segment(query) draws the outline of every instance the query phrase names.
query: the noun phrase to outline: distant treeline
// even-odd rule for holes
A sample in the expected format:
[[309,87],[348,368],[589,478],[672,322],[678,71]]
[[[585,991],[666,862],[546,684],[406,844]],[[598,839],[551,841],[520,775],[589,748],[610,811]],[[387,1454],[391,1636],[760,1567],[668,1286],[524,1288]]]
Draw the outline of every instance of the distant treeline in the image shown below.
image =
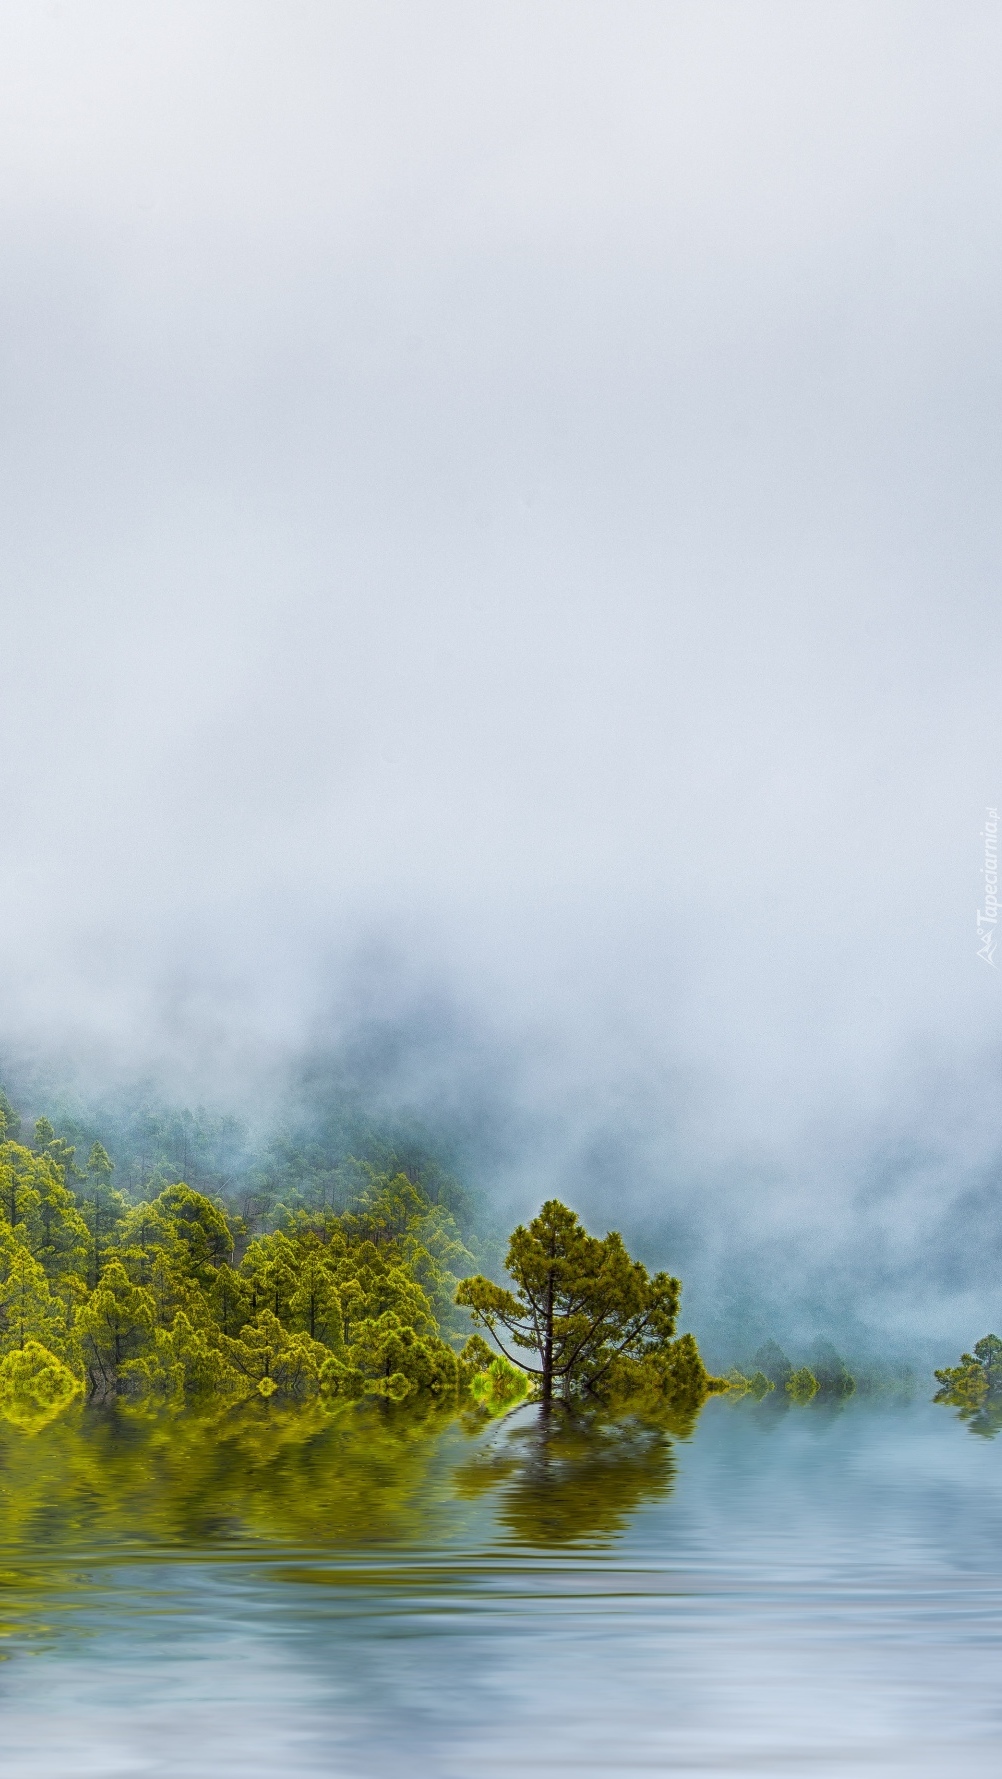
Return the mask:
[[881,1366],[869,1361],[851,1363],[845,1360],[830,1341],[820,1338],[813,1342],[807,1353],[796,1364],[774,1339],[767,1340],[743,1367],[733,1367],[727,1378],[731,1393],[762,1400],[774,1393],[777,1400],[807,1403],[818,1397],[830,1400],[845,1399],[857,1393],[865,1394],[910,1388],[914,1382],[914,1374],[909,1366]]
[[[23,1095],[50,1118],[62,1139],[82,1157],[98,1140],[114,1160],[116,1187],[133,1201],[155,1198],[166,1186],[182,1182],[212,1198],[221,1198],[253,1234],[281,1227],[288,1214],[303,1210],[346,1210],[372,1173],[392,1177],[402,1172],[451,1213],[466,1238],[484,1213],[443,1152],[443,1146],[412,1118],[374,1118],[354,1094],[320,1071],[290,1083],[279,1110],[269,1109],[252,1122],[209,1110],[165,1103],[153,1090],[124,1092],[101,1103],[88,1103],[63,1086],[36,1084]],[[0,1107],[7,1120],[7,1137],[20,1141],[23,1122],[7,1094],[0,1089]]]

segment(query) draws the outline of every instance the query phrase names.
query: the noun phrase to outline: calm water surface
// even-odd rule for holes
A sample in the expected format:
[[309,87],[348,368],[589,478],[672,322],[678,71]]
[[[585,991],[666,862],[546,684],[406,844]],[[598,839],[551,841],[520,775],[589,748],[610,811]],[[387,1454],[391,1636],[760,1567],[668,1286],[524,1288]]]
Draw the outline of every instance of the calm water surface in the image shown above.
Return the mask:
[[211,1427],[76,1414],[31,1436],[10,1427],[0,1435],[0,1649],[0,1761],[6,1779],[218,1779],[307,1774],[465,1779],[544,1775],[989,1775],[1002,1771],[1002,1444],[975,1437],[946,1410],[924,1403],[853,1401],[839,1410],[711,1402],[692,1431],[641,1427],[539,1438],[532,1410],[490,1427],[420,1422],[373,1404],[330,1425],[301,1416]]

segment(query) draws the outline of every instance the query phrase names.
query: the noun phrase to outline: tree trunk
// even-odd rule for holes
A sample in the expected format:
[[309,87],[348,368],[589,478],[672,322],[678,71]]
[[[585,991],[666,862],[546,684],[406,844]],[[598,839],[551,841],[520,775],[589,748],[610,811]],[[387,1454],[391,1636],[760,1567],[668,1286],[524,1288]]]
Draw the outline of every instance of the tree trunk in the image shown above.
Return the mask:
[[542,1402],[548,1408],[552,1401],[553,1371],[553,1305],[554,1289],[553,1272],[551,1268],[548,1276],[545,1313],[542,1379]]

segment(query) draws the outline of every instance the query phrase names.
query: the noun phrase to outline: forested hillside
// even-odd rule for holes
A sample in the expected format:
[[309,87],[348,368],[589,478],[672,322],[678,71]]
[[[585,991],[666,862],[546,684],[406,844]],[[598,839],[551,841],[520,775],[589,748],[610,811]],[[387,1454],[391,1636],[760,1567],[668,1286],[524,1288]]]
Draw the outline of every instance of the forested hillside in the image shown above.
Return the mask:
[[[79,1394],[93,1401],[236,1404],[245,1399],[345,1400],[468,1395],[487,1408],[525,1396],[534,1367],[496,1354],[471,1327],[471,1319],[493,1330],[492,1315],[476,1308],[470,1289],[493,1289],[483,1277],[466,1278],[483,1258],[451,1208],[402,1171],[380,1173],[372,1162],[348,1157],[338,1171],[336,1210],[324,1192],[311,1204],[272,1203],[263,1229],[223,1198],[175,1180],[151,1197],[122,1190],[110,1154],[96,1139],[81,1166],[75,1146],[43,1116],[27,1142],[9,1099],[0,1110],[0,1410],[27,1425],[57,1412]],[[701,1397],[710,1385],[690,1336],[673,1340],[679,1281],[648,1277],[613,1235],[602,1244],[587,1236],[571,1213],[558,1206],[566,1251],[547,1262],[561,1278],[562,1328],[574,1334],[562,1374],[568,1387],[592,1388],[616,1356],[615,1375],[636,1390]],[[435,1180],[445,1198],[449,1180],[440,1171]]]

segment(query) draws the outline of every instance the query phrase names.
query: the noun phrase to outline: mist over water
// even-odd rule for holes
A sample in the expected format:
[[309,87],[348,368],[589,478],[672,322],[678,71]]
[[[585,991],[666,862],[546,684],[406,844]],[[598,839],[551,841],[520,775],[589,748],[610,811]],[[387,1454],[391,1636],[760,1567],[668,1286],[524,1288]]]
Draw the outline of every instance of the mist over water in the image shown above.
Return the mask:
[[459,5],[179,4],[157,19],[111,0],[47,11],[13,0],[0,87],[3,693],[0,789],[7,843],[0,882],[0,1014],[8,1079],[69,1081],[93,1105],[148,1081],[168,1100],[226,1108],[266,1130],[306,1075],[344,1085],[376,1115],[417,1119],[505,1217],[554,1192],[684,1276],[687,1313],[721,1348],[757,1330],[950,1353],[998,1320],[999,973],[975,957],[985,810],[1000,797],[995,630],[998,579],[999,15],[989,4],[536,4],[473,12]]

